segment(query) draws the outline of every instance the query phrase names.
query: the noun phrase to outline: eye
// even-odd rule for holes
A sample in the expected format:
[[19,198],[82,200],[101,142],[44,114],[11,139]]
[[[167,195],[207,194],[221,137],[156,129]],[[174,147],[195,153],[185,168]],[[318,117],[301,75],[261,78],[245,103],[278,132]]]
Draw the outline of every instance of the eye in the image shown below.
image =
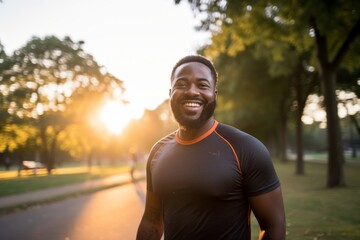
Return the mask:
[[206,89],[210,87],[208,83],[204,82],[202,82],[198,84],[198,87],[201,89]]
[[177,81],[174,86],[174,87],[179,88],[185,88],[186,87],[186,83],[183,81]]

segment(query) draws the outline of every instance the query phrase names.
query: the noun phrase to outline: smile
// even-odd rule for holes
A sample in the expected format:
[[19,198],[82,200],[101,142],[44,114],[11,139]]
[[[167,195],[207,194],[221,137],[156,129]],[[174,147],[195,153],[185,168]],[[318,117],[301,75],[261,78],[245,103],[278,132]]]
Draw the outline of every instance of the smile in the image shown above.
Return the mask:
[[202,104],[199,102],[185,102],[183,105],[186,107],[200,107]]

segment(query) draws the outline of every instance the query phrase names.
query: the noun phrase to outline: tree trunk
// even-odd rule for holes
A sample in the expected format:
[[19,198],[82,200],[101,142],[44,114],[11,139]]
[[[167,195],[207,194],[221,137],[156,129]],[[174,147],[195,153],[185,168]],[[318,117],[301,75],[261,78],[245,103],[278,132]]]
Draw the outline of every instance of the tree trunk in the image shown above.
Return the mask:
[[327,182],[327,187],[329,188],[346,186],[343,167],[344,165],[344,158],[342,138],[340,123],[338,113],[336,91],[336,78],[337,70],[351,44],[359,33],[360,25],[360,18],[356,23],[347,36],[335,56],[333,61],[329,61],[329,56],[327,40],[326,36],[320,33],[319,29],[317,27],[315,18],[312,18],[310,21],[315,33],[315,39],[317,51],[317,59],[319,67],[319,71],[322,90],[324,96],[324,100],[326,112],[327,124],[328,161]]
[[303,131],[302,118],[305,101],[302,96],[302,90],[303,92],[301,81],[301,75],[297,73],[296,80],[296,94],[297,102],[296,123],[296,150],[297,154],[296,161],[296,167],[295,174],[300,175],[304,175],[304,164],[303,143]]
[[47,170],[48,174],[51,174],[51,171],[52,169],[50,165],[50,159],[48,147],[48,140],[46,134],[46,127],[43,123],[42,118],[40,118],[39,121],[40,125],[39,127],[40,131],[41,145],[41,153],[40,158],[41,156],[41,162],[45,163]]
[[279,154],[280,162],[284,163],[287,162],[287,156],[286,152],[287,148],[287,143],[286,139],[287,131],[287,116],[286,105],[285,101],[282,101],[281,106],[280,113],[279,140]]
[[[296,116],[296,147],[297,147],[296,151],[297,155],[296,160],[296,168],[295,173],[298,175],[304,175],[304,162],[303,143],[303,134],[302,136],[303,128],[302,122],[301,120],[301,116]],[[297,115],[299,114],[298,112]]]
[[49,161],[48,170],[48,174],[51,174],[53,169],[55,168],[56,151],[57,143],[57,133],[54,137],[54,138],[51,142],[49,152]]
[[337,187],[341,186],[345,186],[344,172],[343,170],[344,162],[343,147],[341,129],[340,124],[340,120],[338,114],[336,91],[336,72],[329,68],[324,67],[321,72],[320,77],[323,92],[324,96],[325,107],[327,115],[327,127],[328,159],[327,184],[328,189],[329,188]]

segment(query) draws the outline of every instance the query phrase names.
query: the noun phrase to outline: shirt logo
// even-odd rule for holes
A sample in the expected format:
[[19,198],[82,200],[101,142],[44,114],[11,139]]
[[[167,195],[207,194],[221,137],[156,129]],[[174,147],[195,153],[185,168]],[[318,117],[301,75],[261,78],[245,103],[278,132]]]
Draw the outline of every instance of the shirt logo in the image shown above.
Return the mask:
[[210,150],[209,154],[218,158],[220,157],[220,151],[213,152],[211,151]]

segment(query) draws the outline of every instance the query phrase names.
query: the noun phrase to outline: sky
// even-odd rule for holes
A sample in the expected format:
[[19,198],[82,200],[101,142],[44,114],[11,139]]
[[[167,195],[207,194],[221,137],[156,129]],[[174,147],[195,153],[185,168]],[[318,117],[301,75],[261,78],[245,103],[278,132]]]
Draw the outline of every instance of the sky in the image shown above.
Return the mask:
[[133,111],[138,113],[145,108],[154,109],[168,97],[168,90],[170,86],[169,76],[173,65],[181,58],[186,55],[195,53],[197,48],[209,41],[209,34],[202,32],[197,32],[195,28],[197,21],[192,13],[190,5],[185,0],[179,5],[175,5],[173,0],[106,0],[102,1],[86,0],[3,0],[0,4],[0,41],[4,45],[5,51],[9,56],[15,50],[23,46],[30,40],[32,36],[43,37],[50,35],[54,35],[62,39],[66,36],[70,36],[73,41],[85,41],[84,50],[93,56],[99,64],[105,66],[109,73],[125,82],[126,93],[125,97],[132,105]]

